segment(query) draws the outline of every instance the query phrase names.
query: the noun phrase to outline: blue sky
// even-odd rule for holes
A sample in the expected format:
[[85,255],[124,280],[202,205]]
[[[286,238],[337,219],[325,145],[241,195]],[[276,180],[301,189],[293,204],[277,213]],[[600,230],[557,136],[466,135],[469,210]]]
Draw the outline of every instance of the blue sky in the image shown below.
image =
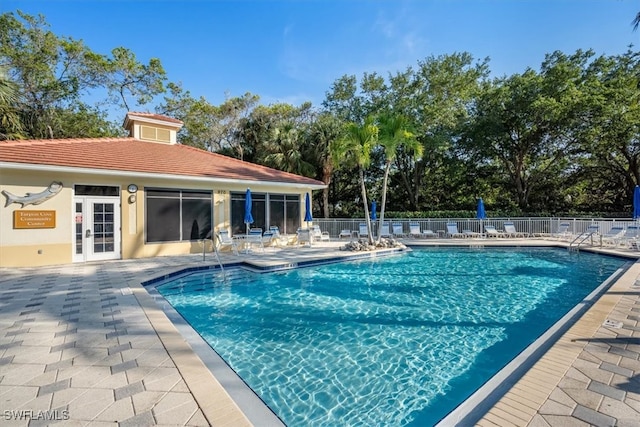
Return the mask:
[[547,53],[557,50],[572,54],[577,49],[593,49],[599,54],[613,55],[624,52],[631,43],[640,47],[640,31],[632,32],[631,22],[640,8],[640,2],[633,0],[344,0],[264,0],[260,1],[184,0],[109,0],[0,0],[0,13],[18,10],[34,15],[43,14],[55,34],[83,40],[94,51],[106,54],[119,45],[128,48],[144,63],[154,56],[161,60],[170,81],[179,82],[196,97],[203,96],[214,105],[222,104],[226,95],[239,96],[247,92],[259,95],[262,103],[286,102],[296,104],[309,100],[318,107],[334,81],[344,74],[355,74],[359,79],[364,72],[377,72],[383,76],[403,70],[430,56],[466,51],[478,59],[489,57],[492,74],[496,76],[522,72],[528,67],[537,69]]

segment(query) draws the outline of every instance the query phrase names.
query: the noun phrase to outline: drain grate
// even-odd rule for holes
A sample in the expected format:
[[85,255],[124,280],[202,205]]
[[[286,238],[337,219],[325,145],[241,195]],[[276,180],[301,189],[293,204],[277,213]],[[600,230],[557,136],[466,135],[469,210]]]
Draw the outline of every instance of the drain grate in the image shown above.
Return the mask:
[[614,328],[617,329],[621,329],[623,325],[623,322],[615,321],[610,319],[606,319],[603,324],[604,327]]

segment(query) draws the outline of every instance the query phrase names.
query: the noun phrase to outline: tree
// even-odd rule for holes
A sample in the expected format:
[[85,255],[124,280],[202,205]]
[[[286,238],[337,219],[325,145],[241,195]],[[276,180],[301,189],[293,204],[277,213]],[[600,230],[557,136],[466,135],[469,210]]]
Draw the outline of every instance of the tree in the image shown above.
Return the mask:
[[14,106],[17,101],[17,97],[18,87],[8,78],[4,69],[0,66],[0,140],[11,139],[19,139],[22,135],[22,126],[18,112]]
[[306,176],[313,176],[314,172],[314,166],[303,157],[300,134],[297,128],[290,122],[286,122],[277,127],[273,130],[271,138],[266,144],[269,153],[264,158],[265,165],[288,172]]
[[[25,138],[52,138],[114,135],[114,127],[107,122],[106,102],[86,103],[84,97],[106,90],[108,94],[118,93],[126,108],[125,93],[133,94],[139,102],[146,102],[163,90],[164,73],[158,59],[152,59],[148,65],[139,64],[132,53],[122,47],[114,49],[114,59],[92,51],[81,41],[66,37],[59,37],[52,33],[42,15],[35,17],[19,11],[0,15],[0,63],[6,68],[9,79],[17,85],[18,90],[15,108],[20,117]],[[88,129],[89,122],[95,126]]]
[[357,167],[361,190],[361,194],[368,234],[368,243],[373,245],[373,237],[364,176],[364,170],[370,165],[371,152],[377,141],[378,135],[378,129],[374,123],[374,119],[370,116],[361,124],[350,122],[345,126],[344,135],[331,145],[331,150],[333,161],[342,166],[350,168]]
[[[388,181],[389,172],[398,152],[402,148],[408,152],[412,152],[418,157],[422,155],[423,147],[415,138],[414,134],[409,131],[409,127],[408,120],[403,115],[393,115],[388,113],[381,115],[378,119],[378,127],[379,131],[378,140],[384,151],[385,163],[382,193],[381,212],[379,222],[381,230],[384,219],[386,204]],[[381,238],[379,234],[378,241],[379,243]]]
[[308,128],[305,136],[306,140],[306,151],[310,153],[309,159],[312,159],[318,170],[318,178],[328,186],[322,190],[322,208],[324,217],[328,218],[330,214],[329,209],[329,192],[333,177],[334,165],[330,150],[331,144],[340,137],[342,126],[342,122],[330,113],[322,113],[315,118]]

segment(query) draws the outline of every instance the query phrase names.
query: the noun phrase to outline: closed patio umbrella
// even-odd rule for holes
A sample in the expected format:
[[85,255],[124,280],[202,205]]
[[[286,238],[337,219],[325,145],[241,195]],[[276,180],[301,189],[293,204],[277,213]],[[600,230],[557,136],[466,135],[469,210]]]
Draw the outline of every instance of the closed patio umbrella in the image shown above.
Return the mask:
[[311,202],[309,193],[306,193],[305,200],[305,215],[304,219],[307,223],[307,229],[309,226],[308,222],[313,221],[312,215]]
[[252,199],[251,192],[249,188],[248,187],[246,191],[245,202],[245,207],[244,222],[246,225],[246,229],[248,235],[249,225],[253,223],[254,221],[252,214]]
[[479,198],[477,206],[477,216],[476,214],[477,219],[486,219],[486,213],[484,203],[482,198]]
[[377,221],[377,212],[376,214],[377,206],[377,202],[374,200],[373,199],[371,206],[371,220],[375,221],[376,219]]
[[484,203],[482,198],[479,198],[477,206],[477,212],[476,216],[480,221],[480,228],[479,232],[483,235],[483,220],[486,219],[486,213]]
[[633,219],[636,220],[640,219],[640,186],[636,185],[634,190],[633,203]]

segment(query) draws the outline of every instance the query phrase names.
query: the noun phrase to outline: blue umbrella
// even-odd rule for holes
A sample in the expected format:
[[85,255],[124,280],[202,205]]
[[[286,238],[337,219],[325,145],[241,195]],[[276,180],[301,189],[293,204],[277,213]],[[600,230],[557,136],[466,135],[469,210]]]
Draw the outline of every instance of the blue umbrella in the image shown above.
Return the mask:
[[249,224],[252,224],[254,221],[252,214],[252,198],[250,189],[249,188],[246,190],[245,203],[245,208],[244,223],[246,224],[247,230],[247,235],[248,233]]
[[[309,193],[306,193],[305,200],[305,214],[304,221],[308,222],[313,221],[311,209],[311,204],[310,197]],[[307,226],[308,228],[308,223]]]
[[633,205],[633,219],[640,219],[640,186],[636,185],[634,190]]
[[377,214],[376,212],[377,208],[377,204],[375,200],[373,200],[371,206],[371,220],[377,220]]
[[483,200],[482,198],[479,198],[477,206],[477,216],[476,214],[477,219],[486,219],[486,213]]

